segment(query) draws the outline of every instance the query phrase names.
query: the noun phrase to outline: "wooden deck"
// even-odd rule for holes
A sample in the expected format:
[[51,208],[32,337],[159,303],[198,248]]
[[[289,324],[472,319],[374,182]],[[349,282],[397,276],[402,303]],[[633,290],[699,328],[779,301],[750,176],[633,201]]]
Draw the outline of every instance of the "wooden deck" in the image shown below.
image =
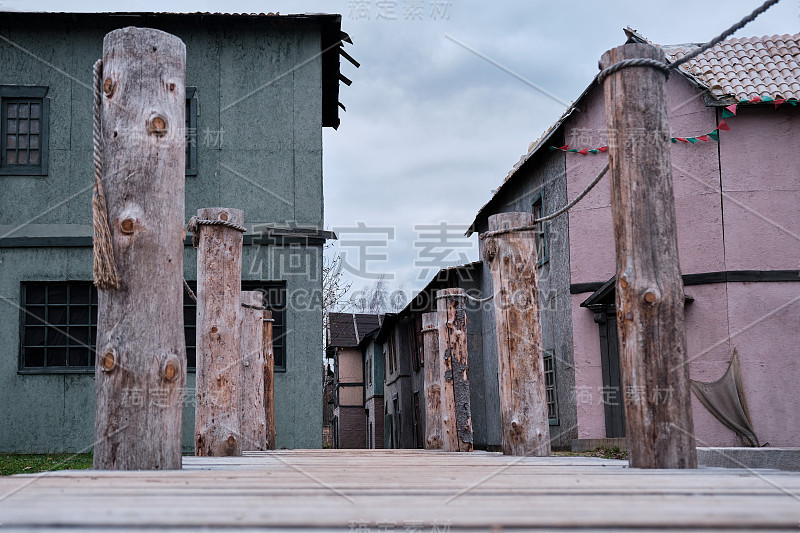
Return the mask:
[[104,531],[246,529],[375,531],[417,532],[470,530],[499,531],[504,529],[577,530],[702,530],[707,531],[800,530],[800,473],[775,471],[705,468],[695,471],[648,471],[627,468],[627,462],[577,457],[517,458],[488,453],[451,453],[419,451],[321,450],[313,451],[283,451],[252,454],[242,458],[184,458],[184,471],[160,472],[69,471],[0,478],[0,533],[35,528],[42,530]]

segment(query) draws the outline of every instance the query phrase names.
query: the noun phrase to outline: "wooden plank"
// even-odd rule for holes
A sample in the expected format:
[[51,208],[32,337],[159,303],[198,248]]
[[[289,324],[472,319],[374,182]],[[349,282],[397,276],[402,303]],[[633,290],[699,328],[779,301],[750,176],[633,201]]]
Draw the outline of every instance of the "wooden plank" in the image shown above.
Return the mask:
[[442,430],[441,363],[439,355],[439,343],[436,313],[424,313],[422,317],[424,368],[425,407],[426,411],[426,449],[433,450],[443,449]]
[[[484,256],[490,267],[493,280],[501,415],[502,448],[504,454],[547,456],[551,453],[549,423],[543,363],[541,322],[539,306],[538,264],[536,242],[532,231],[499,234],[486,240],[484,244]],[[488,225],[489,231],[531,226],[535,219],[531,213],[513,212],[489,216]]]
[[102,469],[181,469],[181,439],[183,404],[186,375],[186,351],[183,330],[182,300],[184,204],[184,180],[185,46],[179,38],[158,30],[129,27],[107,33],[103,42],[102,155],[103,183],[117,269],[121,284],[118,290],[99,290],[98,307],[94,468]]
[[473,450],[473,436],[471,414],[467,344],[467,330],[465,300],[466,294],[464,289],[454,288],[436,291],[439,353],[440,366],[442,374],[441,388],[442,406],[442,450],[447,451],[469,452]]
[[[242,233],[235,229],[220,225],[201,225],[197,254],[197,338],[195,436],[195,453],[199,456],[241,455],[242,446],[241,437],[241,341],[239,328],[242,251]],[[245,223],[242,210],[226,208],[206,208],[198,210],[197,218],[203,220],[223,220],[241,226]]]
[[273,339],[273,325],[274,321],[271,311],[264,311],[262,320],[263,326],[263,341],[265,365],[264,368],[264,401],[266,428],[266,445],[268,450],[276,449],[275,405],[274,394],[274,362]]
[[267,450],[267,435],[265,403],[265,371],[263,325],[263,294],[259,291],[241,291],[241,306],[240,313],[242,381],[241,409],[241,441],[243,450]]
[[[668,121],[664,73],[652,67],[624,68],[608,76],[603,83],[608,131],[612,210],[617,258],[616,293],[621,364],[624,390],[627,444],[631,466],[645,468],[696,468],[697,463],[692,415],[684,321],[684,293],[680,269],[670,156],[670,133]],[[624,45],[608,51],[601,57],[601,69],[623,60],[643,57],[664,62],[664,52],[655,46],[637,43]]]

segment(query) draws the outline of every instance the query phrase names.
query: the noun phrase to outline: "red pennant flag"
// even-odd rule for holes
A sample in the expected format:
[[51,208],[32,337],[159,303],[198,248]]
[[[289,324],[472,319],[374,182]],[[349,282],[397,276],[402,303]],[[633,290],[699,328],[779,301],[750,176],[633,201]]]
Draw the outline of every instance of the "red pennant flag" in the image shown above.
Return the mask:
[[737,104],[731,104],[733,105],[726,106],[725,109],[726,109],[735,116],[736,114],[737,108]]
[[783,99],[775,99],[774,102],[775,108],[777,108],[787,100]]
[[749,100],[750,103],[759,103],[762,101],[760,96],[756,96]]
[[564,145],[560,147],[557,148],[560,150],[567,150],[569,146],[568,144],[566,145]]
[[681,137],[675,137],[676,139],[677,140],[681,142],[687,143],[689,142],[688,139]]
[[599,148],[599,151],[604,152],[606,152],[608,150],[608,146],[603,146]]
[[577,153],[584,155],[587,155],[588,151],[588,149],[586,148],[583,149],[578,151]]
[[722,120],[719,124],[717,129],[726,131],[730,131],[730,127],[728,126],[724,120]]
[[709,140],[709,139],[708,135],[702,135],[695,138],[699,140],[700,140],[705,142]]

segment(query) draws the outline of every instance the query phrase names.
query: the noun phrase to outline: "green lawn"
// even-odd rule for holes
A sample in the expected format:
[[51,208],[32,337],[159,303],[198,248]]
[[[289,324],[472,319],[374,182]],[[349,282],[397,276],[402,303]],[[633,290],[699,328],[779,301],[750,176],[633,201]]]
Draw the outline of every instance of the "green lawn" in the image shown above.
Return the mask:
[[14,454],[0,453],[0,476],[4,476],[18,474],[24,474],[69,469],[90,469],[92,466],[92,454]]

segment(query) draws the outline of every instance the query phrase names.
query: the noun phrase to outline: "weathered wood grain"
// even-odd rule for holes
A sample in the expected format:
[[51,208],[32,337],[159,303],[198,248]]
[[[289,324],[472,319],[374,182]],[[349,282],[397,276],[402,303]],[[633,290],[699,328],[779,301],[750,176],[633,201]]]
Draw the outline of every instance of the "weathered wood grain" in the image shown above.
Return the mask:
[[[664,73],[649,67],[626,68],[608,76],[603,85],[609,141],[611,196],[617,259],[616,295],[622,376],[624,390],[627,440],[631,466],[646,468],[695,468],[697,464],[692,417],[684,322],[684,295],[679,260],[670,155],[670,132],[668,123]],[[665,61],[662,49],[646,44],[627,44],[608,51],[601,58],[601,69],[628,58],[644,57]]]
[[182,300],[185,154],[183,131],[185,107],[185,44],[177,37],[157,30],[130,27],[110,32],[103,40],[102,154],[103,180],[114,252],[121,283],[119,290],[99,290],[96,365],[96,393],[94,467],[98,469],[180,469],[183,398],[186,376],[186,351],[183,330]]
[[[541,323],[539,301],[538,262],[534,232],[526,231],[507,233],[488,238],[484,244],[484,259],[490,268],[493,280],[501,415],[502,447],[504,454],[546,456],[551,453],[549,425],[543,364]],[[534,216],[528,212],[498,213],[489,217],[488,224],[489,231],[528,226],[534,224]]]
[[425,422],[426,428],[426,449],[437,450],[442,448],[442,430],[441,363],[439,355],[437,317],[437,313],[424,313],[422,317],[423,341],[425,406],[426,412]]
[[265,365],[264,368],[264,400],[266,428],[266,443],[268,451],[276,449],[275,405],[274,394],[274,362],[273,339],[273,321],[272,312],[264,310],[263,313],[263,341]]
[[441,382],[442,414],[442,450],[447,451],[458,451],[467,452],[473,450],[473,435],[471,415],[467,342],[467,327],[465,303],[466,294],[464,289],[455,288],[439,290],[436,294],[437,308],[437,320],[440,366],[442,374]]
[[[266,420],[264,386],[265,369],[263,328],[263,293],[259,291],[241,291],[241,297],[242,307],[240,311],[241,317],[242,394],[241,399],[242,450],[257,451],[267,450]],[[256,309],[252,307],[261,307],[262,309]]]
[[[201,225],[197,254],[197,341],[195,431],[195,453],[199,456],[241,455],[242,446],[241,406],[242,386],[241,332],[239,326],[243,235],[240,231],[223,226]],[[198,219],[211,220],[224,220],[242,226],[245,218],[241,210],[226,208],[206,208],[198,210]]]

